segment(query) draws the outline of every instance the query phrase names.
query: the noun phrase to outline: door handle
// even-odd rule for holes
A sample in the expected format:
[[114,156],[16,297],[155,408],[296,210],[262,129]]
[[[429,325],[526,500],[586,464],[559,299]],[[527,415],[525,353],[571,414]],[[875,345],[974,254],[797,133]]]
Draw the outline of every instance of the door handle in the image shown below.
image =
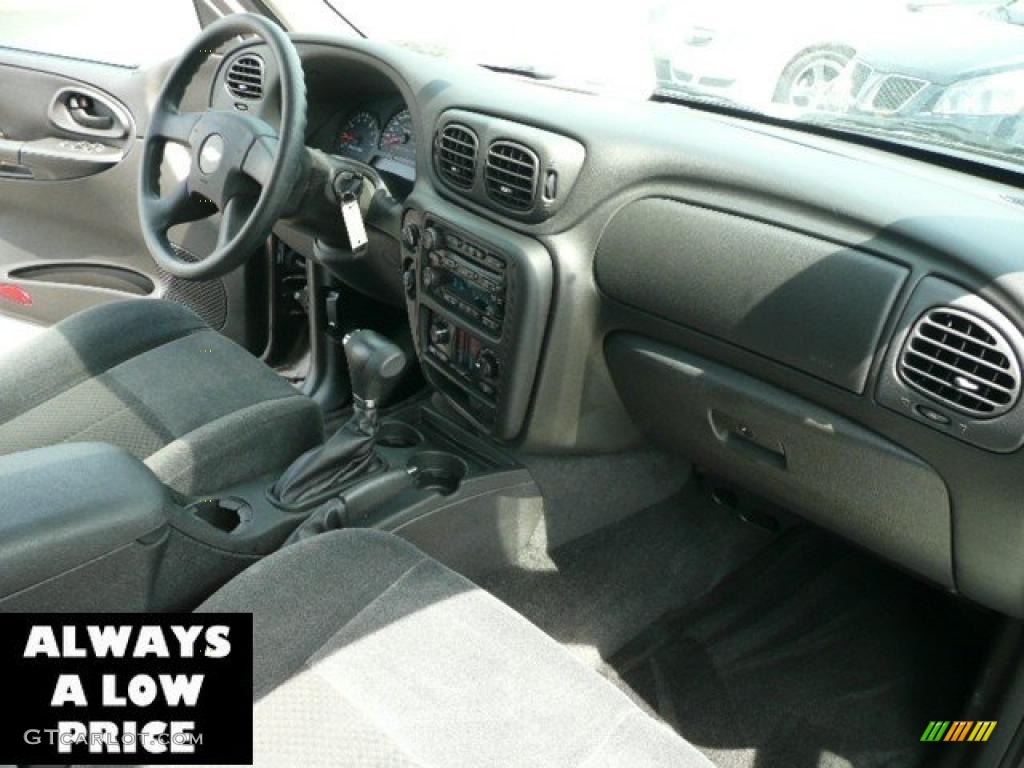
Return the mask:
[[131,116],[123,106],[112,97],[86,86],[62,87],[53,97],[49,106],[48,115],[52,124],[62,130],[70,133],[108,139],[122,139],[130,134],[132,127]]
[[73,120],[84,127],[96,130],[107,130],[113,127],[114,123],[113,116],[95,114],[95,102],[87,96],[70,95],[68,99],[68,109]]

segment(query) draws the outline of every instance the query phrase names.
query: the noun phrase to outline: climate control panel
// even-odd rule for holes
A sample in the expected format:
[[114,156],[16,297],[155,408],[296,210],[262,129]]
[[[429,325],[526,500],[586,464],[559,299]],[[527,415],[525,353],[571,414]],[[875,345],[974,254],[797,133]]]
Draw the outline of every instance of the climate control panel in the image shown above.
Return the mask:
[[500,384],[501,364],[498,352],[468,330],[454,326],[441,315],[432,315],[427,322],[427,352],[431,359],[457,376],[461,383],[478,393],[492,403],[497,400]]

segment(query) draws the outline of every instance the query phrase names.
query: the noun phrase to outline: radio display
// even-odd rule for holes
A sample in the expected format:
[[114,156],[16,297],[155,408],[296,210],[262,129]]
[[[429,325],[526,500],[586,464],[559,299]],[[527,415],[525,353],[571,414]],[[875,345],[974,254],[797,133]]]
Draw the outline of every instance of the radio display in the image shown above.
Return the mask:
[[453,274],[450,278],[449,287],[452,292],[462,298],[472,303],[478,296],[482,294],[481,290],[461,277]]

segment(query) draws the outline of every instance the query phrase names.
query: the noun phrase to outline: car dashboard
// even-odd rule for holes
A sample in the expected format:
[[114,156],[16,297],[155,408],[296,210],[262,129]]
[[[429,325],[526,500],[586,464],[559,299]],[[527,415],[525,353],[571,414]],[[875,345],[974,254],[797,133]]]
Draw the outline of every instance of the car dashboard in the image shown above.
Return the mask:
[[[527,452],[614,452],[650,439],[949,590],[1012,615],[1024,616],[1024,514],[1022,510],[1024,421],[1019,360],[1024,358],[1024,281],[1024,211],[1011,187],[883,151],[669,104],[616,102],[424,56],[373,41],[297,36],[309,90],[309,146],[372,165],[387,182],[392,198],[376,224],[379,275],[405,308],[421,367],[439,397],[477,431]],[[260,49],[248,44],[226,55],[214,80],[211,102],[226,107],[240,103],[229,90],[231,67]],[[279,108],[269,70],[263,96],[244,106],[271,120]],[[309,247],[283,230],[277,233],[298,251]]]

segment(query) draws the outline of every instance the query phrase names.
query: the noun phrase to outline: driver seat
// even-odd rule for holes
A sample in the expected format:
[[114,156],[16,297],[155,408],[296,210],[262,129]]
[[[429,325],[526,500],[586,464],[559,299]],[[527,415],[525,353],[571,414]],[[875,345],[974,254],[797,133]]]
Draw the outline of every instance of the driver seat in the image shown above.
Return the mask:
[[107,303],[70,316],[0,360],[0,455],[63,443],[95,441],[118,445],[144,461],[162,482],[184,496],[203,495],[288,465],[294,458],[323,440],[322,416],[317,405],[235,343],[209,328],[197,315],[180,305],[164,300],[140,299]]

